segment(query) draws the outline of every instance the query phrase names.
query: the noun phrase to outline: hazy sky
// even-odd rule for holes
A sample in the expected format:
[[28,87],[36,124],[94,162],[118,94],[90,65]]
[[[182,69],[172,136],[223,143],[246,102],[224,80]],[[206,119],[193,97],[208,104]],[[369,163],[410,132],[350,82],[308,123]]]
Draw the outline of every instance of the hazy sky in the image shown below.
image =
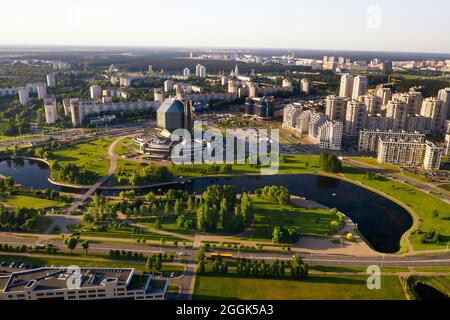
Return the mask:
[[395,51],[412,51],[450,53],[450,1],[446,0],[306,0],[190,0],[9,0],[3,0],[1,4],[0,27],[0,44],[110,45],[129,46],[184,46],[292,48],[317,49]]

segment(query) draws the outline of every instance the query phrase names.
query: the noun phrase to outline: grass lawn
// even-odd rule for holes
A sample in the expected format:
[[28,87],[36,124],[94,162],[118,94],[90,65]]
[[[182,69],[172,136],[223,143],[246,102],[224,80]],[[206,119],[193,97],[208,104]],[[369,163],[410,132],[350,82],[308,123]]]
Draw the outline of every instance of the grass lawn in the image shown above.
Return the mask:
[[381,290],[369,290],[366,285],[367,277],[363,276],[331,275],[310,275],[307,280],[273,280],[257,278],[247,278],[230,276],[226,277],[206,276],[199,276],[196,281],[193,298],[197,300],[207,300],[220,299],[227,300],[231,299],[250,300],[252,299],[259,300],[328,300],[332,299],[339,300],[401,300],[405,299],[401,284],[397,276],[382,276]]
[[376,158],[368,157],[352,157],[351,159],[355,161],[356,161],[379,168],[383,169],[388,170],[393,173],[400,173],[405,176],[419,181],[422,182],[428,182],[428,180],[423,174],[419,174],[402,170],[400,170],[400,166],[395,165],[391,164],[379,164]]
[[442,190],[450,191],[450,184],[442,184],[437,186],[442,189],[444,189]]
[[311,209],[301,208],[294,205],[281,205],[256,197],[252,197],[251,201],[254,212],[255,220],[254,225],[246,232],[245,236],[241,236],[240,238],[248,237],[254,239],[272,239],[272,233],[275,225],[281,225],[287,228],[295,228],[302,236],[319,236],[324,237],[332,234],[333,230],[330,226],[330,222],[334,220],[338,220],[338,216],[323,209]]
[[114,153],[119,156],[131,154],[136,154],[135,150],[139,148],[137,146],[132,144],[132,138],[125,138],[117,143],[114,149]]
[[115,140],[111,138],[109,139],[94,140],[86,143],[79,143],[74,145],[70,145],[62,149],[52,152],[51,163],[57,162],[62,166],[70,164],[76,165],[83,171],[89,170],[95,174],[97,179],[99,178],[107,173],[110,163],[108,153],[109,145]]
[[[203,163],[198,165],[170,166],[169,169],[175,176],[194,177],[200,176],[229,175],[256,174],[260,174],[262,168],[258,167],[245,164],[238,164],[232,165],[232,170],[226,173],[220,172],[214,174],[205,171],[211,166]],[[319,171],[319,157],[314,155],[301,155],[285,154],[281,156],[278,174],[310,173],[313,173]]]
[[0,203],[7,206],[11,206],[17,208],[29,208],[37,209],[58,208],[65,207],[66,203],[51,200],[43,199],[35,197],[22,195],[18,195],[16,196],[9,196],[5,198],[0,198]]
[[[440,233],[444,239],[450,240],[450,205],[432,195],[423,192],[413,187],[391,180],[383,178],[374,180],[369,180],[364,171],[355,168],[345,167],[343,176],[353,181],[360,182],[364,185],[371,187],[385,193],[394,198],[399,200],[414,210],[420,216],[420,225],[419,229],[423,231],[428,231],[433,228]],[[423,250],[445,248],[447,241],[437,244],[422,244],[420,240],[420,236],[418,234],[410,236],[415,250]],[[436,220],[431,216],[434,210],[438,210],[439,216]]]
[[80,232],[82,236],[93,237],[113,238],[124,239],[135,239],[135,240],[143,238],[147,240],[160,241],[162,238],[166,241],[177,241],[182,244],[183,239],[178,238],[168,235],[162,235],[154,233],[148,231],[136,233],[133,231],[131,227],[123,227],[119,230],[111,229],[111,228],[106,231],[98,231],[90,230],[88,225],[79,225],[68,227],[73,232]]
[[[99,267],[122,268],[134,268],[140,271],[144,271],[146,262],[137,261],[135,262],[124,261],[102,258],[91,258],[87,255],[85,259],[74,257],[63,258],[61,257],[53,257],[46,255],[0,255],[0,261],[11,262],[15,261],[23,263],[41,265],[46,265],[67,266],[76,265],[82,267]],[[181,273],[183,270],[183,266],[173,265],[162,263],[162,272],[172,272]]]

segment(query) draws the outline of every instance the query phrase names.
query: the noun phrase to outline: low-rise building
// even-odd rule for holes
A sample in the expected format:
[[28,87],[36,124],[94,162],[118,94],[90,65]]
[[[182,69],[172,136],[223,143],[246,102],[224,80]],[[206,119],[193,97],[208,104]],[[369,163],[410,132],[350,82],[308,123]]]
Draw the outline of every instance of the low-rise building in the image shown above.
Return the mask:
[[134,268],[82,268],[74,269],[70,268],[48,267],[15,272],[5,276],[0,276],[0,300],[96,300],[115,299],[148,300],[164,300],[166,296],[168,285],[168,279],[154,279],[152,275],[141,274],[137,274]]

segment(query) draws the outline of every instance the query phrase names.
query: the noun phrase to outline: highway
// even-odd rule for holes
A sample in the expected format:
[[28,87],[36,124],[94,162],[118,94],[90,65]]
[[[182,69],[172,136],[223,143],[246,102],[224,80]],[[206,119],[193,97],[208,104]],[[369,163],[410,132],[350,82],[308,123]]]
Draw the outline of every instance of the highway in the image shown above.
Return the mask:
[[[414,256],[410,255],[388,254],[378,257],[351,256],[349,255],[333,255],[309,253],[299,253],[306,262],[312,265],[347,266],[363,266],[376,265],[388,267],[435,267],[450,267],[450,254],[433,255],[418,255]],[[122,250],[136,252],[141,252],[145,255],[150,255],[161,252],[166,253],[183,253],[176,258],[185,262],[195,263],[195,259],[196,249],[177,247],[179,248],[147,245],[99,242],[91,241],[90,245],[89,252],[100,254],[107,254],[112,250]],[[292,253],[284,252],[248,252],[242,251],[238,252],[232,251],[215,250],[215,252],[223,252],[232,253],[235,258],[261,259],[270,260],[277,258],[281,260],[286,260],[291,259]],[[36,239],[32,238],[21,238],[5,233],[0,233],[0,243],[4,244],[7,243],[14,246],[23,244],[32,245],[36,243]],[[67,251],[62,240],[45,240],[46,244],[51,244],[62,250]],[[82,252],[82,248],[77,248],[77,252]]]

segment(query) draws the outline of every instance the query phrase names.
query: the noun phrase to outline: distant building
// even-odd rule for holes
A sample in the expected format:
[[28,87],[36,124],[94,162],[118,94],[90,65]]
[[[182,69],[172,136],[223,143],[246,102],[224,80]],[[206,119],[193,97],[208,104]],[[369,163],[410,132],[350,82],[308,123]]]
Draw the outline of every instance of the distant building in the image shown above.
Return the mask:
[[100,99],[102,96],[102,91],[101,86],[97,85],[94,85],[90,87],[90,95],[91,99]]
[[345,74],[341,76],[340,91],[339,96],[343,98],[350,98],[352,97],[353,87],[354,78],[353,75],[347,74]]
[[190,78],[191,74],[191,72],[189,68],[185,68],[183,71],[183,76],[186,78]]
[[386,105],[388,102],[392,97],[392,90],[389,88],[378,86],[376,89],[375,94],[382,99],[382,105]]
[[352,95],[352,99],[356,100],[360,96],[362,96],[366,94],[368,85],[367,78],[364,76],[356,76],[353,80],[353,86]]
[[19,101],[22,106],[27,106],[29,101],[29,93],[27,88],[25,87],[19,87],[18,90]]
[[245,109],[244,113],[247,115],[251,115],[255,116],[259,118],[264,118],[269,119],[273,117],[274,107],[275,101],[274,97],[253,97],[251,98],[247,98],[245,102]]
[[165,81],[164,82],[164,92],[169,93],[167,92],[172,92],[173,88],[173,81],[171,80],[167,80]]
[[203,78],[207,77],[206,76],[206,69],[203,65],[197,64],[196,67],[196,77]]
[[70,111],[72,123],[73,127],[79,127],[82,125],[83,119],[83,113],[82,102],[77,98],[71,98],[70,101]]
[[305,78],[300,80],[300,91],[306,94],[307,96],[310,92],[311,88],[311,81],[309,79],[305,79]]
[[47,86],[50,87],[56,87],[56,73],[53,72],[47,75]]
[[408,107],[407,103],[400,100],[395,100],[393,101],[389,101],[387,106],[386,115],[388,118],[392,119],[392,130],[396,131],[400,131],[405,130],[406,126],[407,112]]
[[163,90],[159,89],[154,89],[154,101],[156,101],[163,102],[164,100],[164,95]]
[[40,99],[45,99],[47,95],[47,89],[45,83],[38,83],[37,85],[36,83],[36,88],[39,100]]
[[52,97],[54,98],[48,98],[44,99],[44,109],[46,121],[47,124],[54,124],[57,120],[57,113],[56,98]]
[[68,115],[69,117],[71,113],[70,104],[70,98],[64,98],[63,101],[64,114],[67,118]]
[[183,101],[174,99],[166,99],[157,110],[157,126],[162,129],[164,129],[172,133],[174,130],[184,128],[184,111],[185,105]]
[[433,98],[428,98],[423,101],[421,111],[421,115],[425,117],[430,118],[430,131],[434,132],[438,132],[442,130],[444,126],[447,111],[445,108],[446,106],[444,101],[439,99]]

